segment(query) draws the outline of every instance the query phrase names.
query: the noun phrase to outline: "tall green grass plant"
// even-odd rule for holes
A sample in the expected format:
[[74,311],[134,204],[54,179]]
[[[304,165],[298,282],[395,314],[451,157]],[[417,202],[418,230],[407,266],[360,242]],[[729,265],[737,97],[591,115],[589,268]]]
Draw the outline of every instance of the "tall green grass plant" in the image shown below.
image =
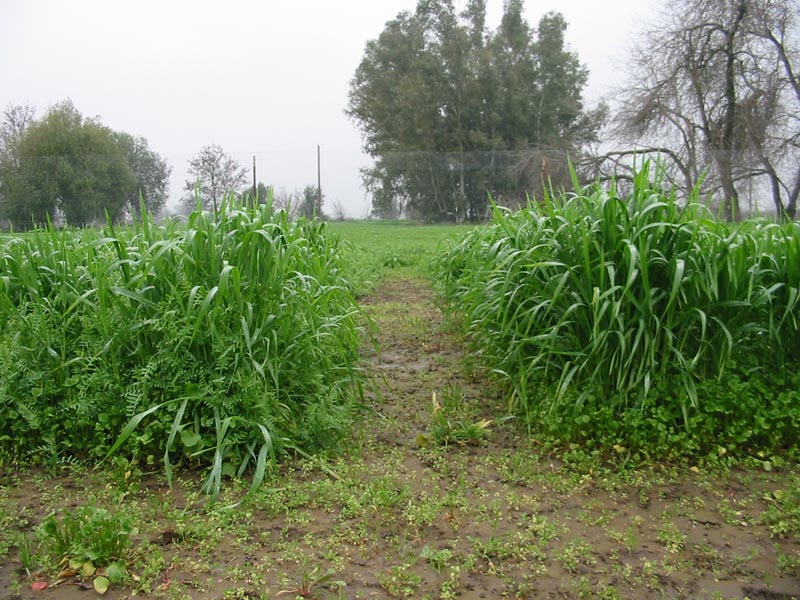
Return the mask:
[[358,393],[359,310],[352,296],[338,239],[322,222],[290,222],[284,213],[274,213],[268,205],[249,207],[227,202],[218,216],[195,211],[184,225],[173,221],[157,227],[147,215],[130,230],[119,231],[109,223],[102,231],[44,230],[14,237],[0,248],[0,421],[4,460],[54,464],[68,459],[103,459],[111,450],[141,457],[164,455],[168,474],[175,460],[209,467],[208,491],[218,492],[223,474],[240,474],[255,465],[262,476],[268,458],[289,447],[305,453],[335,444],[347,430],[354,393]]
[[[613,189],[595,188],[545,200],[515,214],[496,208],[492,225],[477,230],[443,254],[435,265],[449,309],[462,317],[487,365],[510,385],[513,408],[521,408],[532,421],[573,436],[592,436],[591,430],[606,427],[607,436],[631,444],[632,437],[618,427],[627,419],[644,433],[643,416],[653,420],[648,427],[665,426],[669,434],[682,439],[714,431],[710,413],[735,412],[739,429],[755,422],[753,415],[744,415],[732,396],[725,408],[704,395],[731,373],[742,380],[784,381],[787,393],[793,394],[800,336],[798,311],[800,229],[796,223],[781,225],[757,220],[734,225],[716,220],[695,194],[684,207],[651,183],[647,166],[637,174],[631,195],[623,199]],[[779,446],[791,441],[791,428],[780,428],[780,440],[771,428],[786,414],[779,410],[754,439]],[[768,415],[769,397],[761,398],[749,408]]]

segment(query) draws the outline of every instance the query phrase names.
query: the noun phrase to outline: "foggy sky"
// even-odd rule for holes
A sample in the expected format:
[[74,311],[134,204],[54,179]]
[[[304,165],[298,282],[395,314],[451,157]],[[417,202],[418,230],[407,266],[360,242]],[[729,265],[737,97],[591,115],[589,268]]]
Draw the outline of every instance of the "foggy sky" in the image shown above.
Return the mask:
[[[249,168],[255,154],[259,181],[290,190],[317,183],[316,145],[322,148],[322,184],[328,203],[341,200],[351,217],[365,217],[369,202],[361,188],[358,169],[371,163],[361,151],[360,133],[345,114],[349,82],[362,57],[366,42],[379,36],[385,23],[403,10],[413,10],[417,0],[368,0],[346,1],[302,0],[227,0],[220,2],[172,0],[0,0],[0,109],[27,102],[35,106],[40,117],[48,107],[69,97],[84,116],[99,117],[106,126],[143,137],[173,168],[170,190],[172,204],[183,194],[187,161],[207,144],[218,144]],[[525,14],[534,28],[543,13],[556,9],[568,20],[567,42],[591,71],[587,97],[590,105],[622,81],[615,60],[622,60],[632,37],[657,4],[656,0],[626,1],[528,0]],[[488,0],[489,27],[496,28],[502,9],[502,0]]]

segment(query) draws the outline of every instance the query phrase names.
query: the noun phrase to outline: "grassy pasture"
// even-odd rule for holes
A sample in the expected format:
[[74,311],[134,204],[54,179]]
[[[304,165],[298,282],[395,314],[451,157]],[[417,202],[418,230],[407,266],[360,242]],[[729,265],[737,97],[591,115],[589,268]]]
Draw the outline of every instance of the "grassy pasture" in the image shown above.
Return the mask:
[[465,225],[426,225],[415,222],[379,221],[364,222],[358,221],[334,222],[329,224],[330,230],[340,236],[350,253],[349,258],[352,276],[362,294],[373,289],[376,283],[387,273],[396,273],[428,276],[430,263],[436,256],[447,240],[463,238],[475,226]]

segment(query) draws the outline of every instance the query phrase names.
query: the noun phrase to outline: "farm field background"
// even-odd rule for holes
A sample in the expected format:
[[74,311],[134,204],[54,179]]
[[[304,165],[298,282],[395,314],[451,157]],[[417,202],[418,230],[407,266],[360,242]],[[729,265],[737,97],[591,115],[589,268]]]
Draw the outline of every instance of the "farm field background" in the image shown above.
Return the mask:
[[[699,456],[687,461],[632,459],[626,448],[605,452],[581,441],[559,443],[550,435],[540,436],[518,412],[509,413],[509,396],[498,379],[486,372],[457,320],[443,318],[429,266],[444,240],[463,241],[473,227],[380,223],[331,223],[324,229],[344,239],[353,291],[361,308],[361,355],[355,369],[367,376],[348,431],[315,456],[289,447],[281,462],[265,464],[262,484],[246,498],[251,481],[225,477],[215,503],[200,491],[207,478],[176,455],[173,488],[167,487],[161,462],[111,460],[94,470],[74,461],[30,469],[4,464],[0,492],[0,587],[10,598],[84,597],[100,576],[108,580],[107,597],[234,598],[788,598],[800,596],[800,474],[792,457],[769,454],[729,461]],[[94,545],[109,551],[102,557],[80,547],[87,531],[95,532]],[[74,539],[54,544],[70,530]],[[220,508],[241,501],[236,509]]]

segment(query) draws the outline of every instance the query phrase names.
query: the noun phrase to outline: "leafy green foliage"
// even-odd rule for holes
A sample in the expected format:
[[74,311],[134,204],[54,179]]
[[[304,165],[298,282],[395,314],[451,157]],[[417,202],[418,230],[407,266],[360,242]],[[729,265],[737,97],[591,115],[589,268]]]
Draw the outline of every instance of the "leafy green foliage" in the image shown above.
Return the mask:
[[114,561],[124,561],[127,549],[131,546],[131,537],[137,533],[133,517],[122,512],[112,513],[107,510],[93,506],[84,506],[60,517],[50,514],[37,529],[41,551],[58,562],[65,558],[82,563],[89,561],[95,566],[108,566]]
[[596,189],[556,198],[513,215],[496,209],[494,225],[476,230],[437,261],[438,280],[451,310],[462,316],[489,368],[505,379],[512,391],[512,405],[524,410],[532,426],[572,439],[600,438],[611,444],[690,453],[708,451],[715,443],[740,454],[753,447],[779,448],[796,444],[795,427],[800,415],[796,400],[796,378],[792,376],[800,339],[798,321],[800,226],[751,221],[734,228],[710,218],[696,202],[682,208],[649,182],[647,166],[637,175],[631,196],[623,202],[613,190]]
[[157,228],[147,215],[132,231],[118,232],[109,224],[104,231],[38,231],[11,239],[0,249],[0,371],[0,430],[7,436],[1,450],[7,459],[51,463],[74,458],[97,460],[111,452],[145,456],[163,454],[168,477],[174,460],[209,467],[206,489],[217,494],[223,475],[240,475],[254,467],[256,483],[263,477],[267,461],[282,449],[314,450],[340,439],[350,422],[352,394],[357,390],[358,309],[350,292],[337,239],[323,224],[309,221],[289,222],[284,213],[273,214],[268,204],[247,208],[224,202],[218,216],[194,212],[183,228],[171,222]]
[[84,118],[68,100],[53,107],[43,118],[28,125],[8,150],[8,158],[0,167],[0,180],[2,184],[2,212],[17,229],[28,229],[54,220],[60,210],[68,224],[80,227],[102,217],[107,213],[115,220],[122,215],[132,194],[138,194],[137,176],[128,160],[128,155],[112,131],[96,120]]
[[135,136],[122,132],[116,132],[114,136],[118,144],[124,151],[127,161],[133,172],[136,179],[136,186],[128,196],[126,208],[128,213],[141,218],[141,209],[142,205],[150,214],[158,214],[164,207],[168,198],[169,177],[172,170],[163,158],[149,148],[147,140],[140,136]]
[[[365,181],[373,194],[373,212],[386,219],[405,214],[432,221],[449,220],[478,220],[484,218],[489,194],[522,200],[526,191],[542,189],[543,179],[554,178],[560,170],[569,180],[567,169],[544,169],[549,154],[550,165],[566,164],[566,153],[578,153],[583,143],[594,137],[605,115],[604,110],[584,111],[582,92],[589,74],[565,43],[566,21],[557,12],[543,16],[536,31],[523,19],[523,3],[517,0],[505,2],[502,22],[495,32],[486,28],[486,2],[472,0],[461,15],[450,0],[420,0],[415,12],[403,12],[387,24],[380,36],[367,44],[363,58],[351,81],[348,112],[364,132],[365,150],[376,159],[375,167],[365,172]],[[542,154],[534,156],[529,149],[537,148]]]

